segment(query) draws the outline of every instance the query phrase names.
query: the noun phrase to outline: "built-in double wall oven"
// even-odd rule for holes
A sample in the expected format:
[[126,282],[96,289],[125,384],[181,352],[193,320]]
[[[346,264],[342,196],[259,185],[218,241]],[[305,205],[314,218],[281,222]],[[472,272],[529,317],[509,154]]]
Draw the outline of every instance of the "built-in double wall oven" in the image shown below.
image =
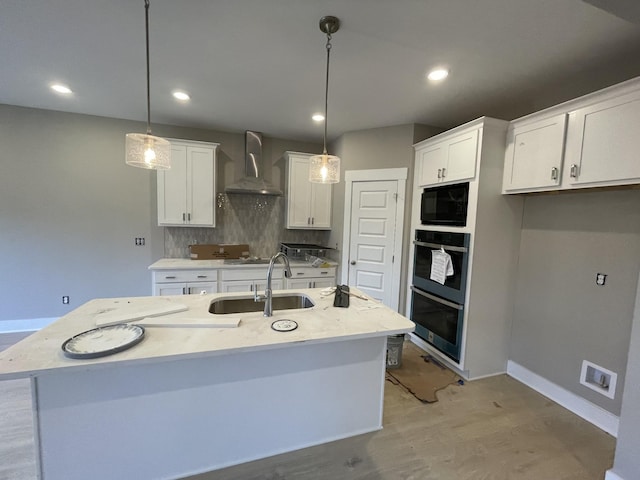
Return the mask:
[[[461,361],[460,357],[465,307],[464,308],[467,281],[470,233],[416,230],[414,242],[413,284],[411,288],[411,318],[416,324],[415,334],[457,362]],[[442,250],[450,255],[453,270],[453,274],[445,278],[444,284],[432,279],[432,268],[433,252]]]

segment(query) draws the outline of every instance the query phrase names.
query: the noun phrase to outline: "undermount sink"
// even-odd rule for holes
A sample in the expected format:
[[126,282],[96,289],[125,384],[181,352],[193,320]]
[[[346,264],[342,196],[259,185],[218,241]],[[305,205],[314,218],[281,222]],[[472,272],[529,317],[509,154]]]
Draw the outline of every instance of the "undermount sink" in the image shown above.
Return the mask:
[[[264,301],[255,302],[253,296],[245,296],[247,297],[223,298],[214,300],[210,305],[209,312],[213,314],[229,314],[255,312],[264,310]],[[304,294],[300,293],[293,293],[289,294],[274,294],[272,298],[273,311],[281,310],[302,309],[312,308],[315,305],[311,298]]]

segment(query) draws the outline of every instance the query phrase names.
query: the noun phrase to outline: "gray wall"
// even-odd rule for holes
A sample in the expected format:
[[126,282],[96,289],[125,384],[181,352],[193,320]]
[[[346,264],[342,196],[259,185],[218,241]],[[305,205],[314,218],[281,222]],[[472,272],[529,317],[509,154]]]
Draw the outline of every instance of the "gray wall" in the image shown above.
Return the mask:
[[[344,171],[349,170],[363,170],[387,168],[408,168],[408,175],[406,190],[403,248],[400,299],[399,304],[401,313],[404,309],[404,300],[406,293],[406,284],[408,256],[407,238],[410,233],[410,218],[413,178],[414,151],[412,144],[441,132],[440,128],[409,124],[347,133],[341,136],[335,143],[333,152],[341,158],[341,182],[333,187],[333,193],[332,230],[329,239],[329,246],[340,250],[340,257],[345,247],[343,243],[345,194]],[[346,283],[346,279],[341,279],[339,274],[339,281]],[[340,258],[341,265],[347,259]]]
[[636,479],[640,468],[640,438],[637,433],[640,429],[640,380],[640,278],[635,303],[635,310],[627,364],[626,381],[620,418],[620,424],[616,447],[614,466],[612,470],[622,478],[628,480]]
[[[620,411],[632,318],[640,261],[640,190],[621,190],[617,191],[587,191],[557,195],[526,196],[525,201],[510,358],[526,368],[617,415]],[[617,373],[619,387],[614,400],[610,399],[579,384],[579,377],[583,358]],[[595,281],[597,272],[608,274],[605,286],[596,286]]]
[[[58,317],[95,297],[150,295],[151,291],[149,264],[165,255],[164,228],[157,227],[155,172],[126,166],[124,162],[124,133],[146,131],[143,123],[98,117],[0,105],[0,136],[2,173],[0,177],[0,262],[3,278],[0,293],[0,321],[24,319]],[[242,176],[244,169],[244,132],[233,133],[154,125],[154,135],[219,143],[218,190]],[[320,145],[265,138],[265,177],[280,187],[285,187],[285,164],[282,155],[287,150],[320,151]],[[134,237],[146,237],[145,247],[134,247]],[[71,304],[61,305],[62,295],[70,296]],[[279,208],[284,208],[284,201],[278,201]]]

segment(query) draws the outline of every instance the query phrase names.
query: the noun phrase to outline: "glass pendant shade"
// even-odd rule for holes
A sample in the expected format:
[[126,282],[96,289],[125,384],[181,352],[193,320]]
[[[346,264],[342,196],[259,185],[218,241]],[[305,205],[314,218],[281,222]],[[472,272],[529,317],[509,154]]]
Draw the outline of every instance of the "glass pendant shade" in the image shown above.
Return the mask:
[[327,184],[338,183],[340,182],[340,158],[336,156],[323,153],[323,154],[311,156],[309,163],[309,181],[315,183],[323,183]]
[[170,169],[171,149],[171,145],[169,141],[165,139],[146,134],[134,133],[130,133],[126,135],[126,142],[125,146],[126,154],[126,164],[136,167],[148,169],[166,170]]

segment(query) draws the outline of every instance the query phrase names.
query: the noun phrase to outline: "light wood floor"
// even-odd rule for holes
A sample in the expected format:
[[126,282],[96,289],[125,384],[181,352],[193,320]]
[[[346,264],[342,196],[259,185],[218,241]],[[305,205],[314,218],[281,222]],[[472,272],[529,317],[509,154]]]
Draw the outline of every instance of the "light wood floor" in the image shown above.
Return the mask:
[[[384,430],[293,452],[188,478],[194,480],[437,480],[603,480],[605,471],[612,466],[615,444],[615,439],[505,374],[447,388],[438,394],[439,403],[423,404],[397,386],[387,382],[385,392]],[[35,480],[35,467],[29,382],[24,380],[0,381],[0,480]],[[238,419],[238,426],[242,429],[242,419]]]

